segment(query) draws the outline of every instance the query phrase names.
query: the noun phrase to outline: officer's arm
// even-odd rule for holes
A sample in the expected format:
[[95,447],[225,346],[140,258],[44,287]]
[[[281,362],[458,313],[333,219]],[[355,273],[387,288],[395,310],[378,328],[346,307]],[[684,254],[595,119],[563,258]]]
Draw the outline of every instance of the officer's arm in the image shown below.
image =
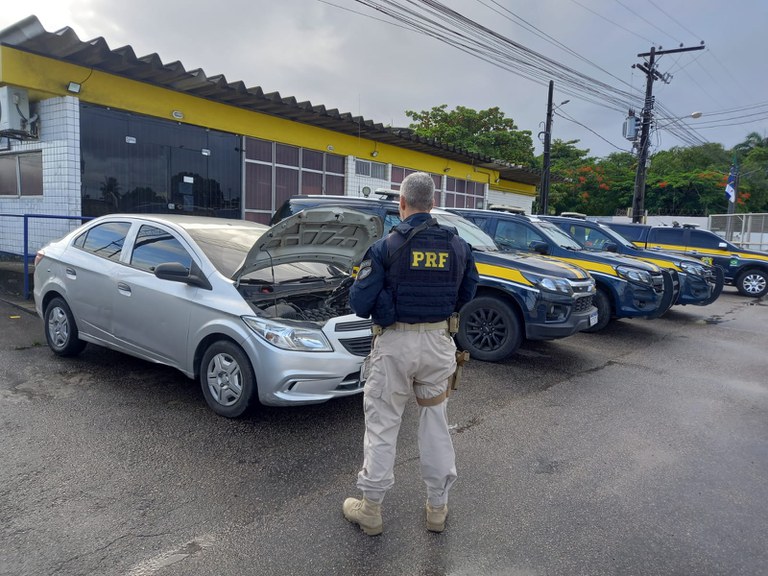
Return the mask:
[[479,281],[479,275],[475,263],[474,257],[471,249],[467,244],[466,248],[467,252],[467,258],[465,272],[459,288],[456,307],[456,311],[459,311],[463,305],[470,301],[474,296],[476,291],[476,287]]
[[350,306],[357,316],[364,318],[370,317],[377,301],[378,296],[384,285],[384,270],[380,253],[375,245],[368,250],[360,267],[355,281],[350,290]]

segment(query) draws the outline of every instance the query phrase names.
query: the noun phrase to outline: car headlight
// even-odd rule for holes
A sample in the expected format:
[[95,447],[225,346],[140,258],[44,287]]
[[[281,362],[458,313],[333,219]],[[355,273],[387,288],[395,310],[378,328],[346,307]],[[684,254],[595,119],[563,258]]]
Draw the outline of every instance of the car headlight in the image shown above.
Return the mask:
[[266,341],[276,347],[287,350],[317,352],[331,352],[333,348],[321,330],[287,324],[268,319],[250,316],[243,316],[242,319],[249,328]]
[[616,266],[616,273],[623,278],[634,282],[652,285],[652,278],[649,272],[647,271],[632,267],[624,266]]
[[679,265],[682,271],[688,274],[693,275],[704,277],[707,275],[704,266],[696,263],[686,262],[680,262]]
[[522,272],[522,275],[529,281],[540,289],[545,291],[569,295],[573,294],[573,290],[572,286],[568,280],[564,278],[540,275],[527,272]]

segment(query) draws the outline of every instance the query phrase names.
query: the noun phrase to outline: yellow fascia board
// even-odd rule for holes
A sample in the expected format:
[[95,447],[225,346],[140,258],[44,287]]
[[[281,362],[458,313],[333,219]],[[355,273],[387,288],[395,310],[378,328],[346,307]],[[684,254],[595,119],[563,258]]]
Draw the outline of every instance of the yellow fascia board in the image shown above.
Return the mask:
[[[83,85],[77,97],[84,102],[174,121],[172,111],[179,111],[184,115],[180,122],[292,145],[406,167],[482,183],[492,182],[499,176],[496,171],[478,169],[472,165],[336,132],[217,102],[57,60],[3,45],[0,49],[0,84],[9,84],[27,89],[33,101],[58,96],[67,96],[66,86],[73,81]],[[370,155],[375,149],[379,154],[374,158]]]
[[490,189],[494,191],[509,192],[533,197],[537,196],[536,186],[523,183],[505,180],[501,180],[497,183],[491,184]]

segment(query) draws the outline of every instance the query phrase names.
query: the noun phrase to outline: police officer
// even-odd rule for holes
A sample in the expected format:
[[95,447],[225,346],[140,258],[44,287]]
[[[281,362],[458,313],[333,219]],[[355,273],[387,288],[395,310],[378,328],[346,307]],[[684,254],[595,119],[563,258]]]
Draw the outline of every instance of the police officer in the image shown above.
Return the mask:
[[368,363],[364,395],[365,430],[363,466],[358,475],[357,486],[363,493],[362,499],[347,498],[343,504],[344,517],[372,536],[383,532],[381,504],[386,492],[393,486],[396,444],[403,411],[413,391],[419,406],[419,426],[418,439],[422,477],[427,487],[426,518],[428,531],[442,532],[445,526],[449,489],[456,479],[455,456],[447,420],[447,401],[449,380],[456,368],[455,345],[448,329],[448,318],[473,297],[479,279],[470,246],[452,228],[441,226],[429,215],[434,199],[434,183],[430,175],[420,172],[409,175],[402,183],[399,209],[402,222],[369,249],[350,291],[351,307],[359,317],[372,317],[374,325],[374,340]]

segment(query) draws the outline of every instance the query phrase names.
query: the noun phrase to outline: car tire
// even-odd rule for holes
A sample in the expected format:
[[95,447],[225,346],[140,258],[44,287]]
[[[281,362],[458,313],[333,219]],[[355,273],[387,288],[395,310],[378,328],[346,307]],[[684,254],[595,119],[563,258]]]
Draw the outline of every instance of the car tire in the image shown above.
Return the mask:
[[604,290],[598,288],[593,299],[593,303],[598,311],[598,319],[595,325],[583,330],[583,332],[594,333],[602,330],[610,323],[612,316],[611,306],[609,297]]
[[460,348],[469,352],[471,358],[484,361],[493,362],[503,360],[515,352],[521,344],[523,337],[520,322],[515,312],[508,303],[499,298],[491,296],[481,296],[473,299],[462,308],[460,316],[459,331],[455,337]]
[[737,279],[736,284],[737,289],[742,295],[757,298],[764,296],[768,291],[768,275],[764,270],[756,269],[749,269],[740,274]]
[[47,304],[44,314],[45,333],[48,346],[57,355],[65,357],[78,355],[85,348],[86,342],[79,339],[79,334],[75,319],[66,301],[60,297],[55,297]]
[[248,358],[241,348],[233,342],[226,340],[219,340],[210,345],[201,359],[199,370],[199,376],[203,395],[209,407],[219,415],[230,418],[236,418],[242,416],[249,410],[252,398],[256,389],[256,385],[252,367]]

